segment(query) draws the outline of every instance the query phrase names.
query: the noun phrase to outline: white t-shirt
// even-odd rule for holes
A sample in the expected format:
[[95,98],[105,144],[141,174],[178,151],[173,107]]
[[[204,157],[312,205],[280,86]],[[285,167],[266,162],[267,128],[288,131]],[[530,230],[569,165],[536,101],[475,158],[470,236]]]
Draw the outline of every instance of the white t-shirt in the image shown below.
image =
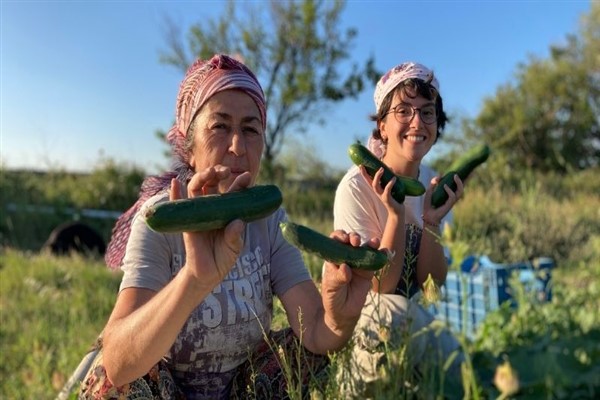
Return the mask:
[[[270,216],[247,224],[244,236],[244,246],[236,263],[228,275],[191,314],[165,359],[178,384],[186,391],[196,392],[208,389],[205,397],[220,397],[225,393],[237,366],[247,360],[248,351],[253,349],[263,340],[264,334],[269,332],[273,313],[273,295],[281,295],[295,285],[311,278],[298,249],[288,243],[281,234],[279,222],[287,219],[285,211],[281,208]],[[175,276],[185,263],[185,253],[182,234],[164,234],[151,231],[141,215],[145,207],[168,198],[166,193],[152,197],[146,202],[132,223],[132,231],[127,247],[122,268],[124,274],[120,288],[139,287],[159,291]]]
[[[382,202],[361,174],[358,166],[352,166],[344,176],[337,187],[334,204],[334,230],[342,229],[348,232],[353,231],[360,235],[363,243],[372,238],[382,238],[388,214],[387,210]],[[406,196],[404,200],[407,247],[407,253],[411,250],[416,253],[411,256],[406,255],[405,260],[409,259],[406,274],[413,274],[412,268],[416,265],[422,227],[422,220],[424,196]],[[419,180],[427,188],[433,178],[437,175],[434,170],[422,164],[420,167]],[[441,222],[451,224],[453,217],[450,211]],[[409,296],[415,293],[416,287],[409,290]],[[399,288],[400,293],[407,288]],[[447,258],[449,254],[445,248]]]

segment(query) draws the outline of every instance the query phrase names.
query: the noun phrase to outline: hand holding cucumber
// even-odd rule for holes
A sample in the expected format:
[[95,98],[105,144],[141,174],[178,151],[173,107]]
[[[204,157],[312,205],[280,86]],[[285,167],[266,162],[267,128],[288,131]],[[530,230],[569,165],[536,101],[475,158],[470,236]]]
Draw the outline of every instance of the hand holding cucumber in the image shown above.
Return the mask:
[[372,178],[364,166],[360,166],[361,174],[365,180],[369,183],[375,193],[379,197],[386,208],[389,214],[394,214],[404,219],[404,203],[399,203],[393,194],[393,191],[398,178],[394,176],[385,186],[383,183],[383,177],[384,171],[381,167]]
[[397,175],[379,159],[368,149],[359,142],[357,142],[349,146],[348,153],[351,159],[355,164],[364,168],[371,178],[374,178],[378,170],[383,169],[380,181],[382,187],[387,186],[390,181],[395,178],[391,192],[392,196],[397,202],[402,204],[406,195],[411,196],[419,196],[425,193],[425,188],[419,180],[408,177]]
[[[203,232],[184,232],[183,237],[186,253],[186,265],[195,276],[201,280],[211,282],[209,277],[213,276],[215,285],[222,281],[227,275],[237,259],[243,246],[242,234],[246,224],[241,219],[234,219],[222,229]],[[187,194],[198,193],[208,181],[201,179],[194,180],[194,176],[187,186]],[[239,176],[231,186],[229,190],[238,190],[248,185],[248,177]],[[173,180],[170,193],[170,201],[179,200],[177,186],[178,180]]]
[[283,236],[287,241],[300,249],[310,253],[315,254],[324,260],[331,262],[338,265],[345,264],[352,268],[375,271],[384,267],[388,262],[388,258],[385,252],[369,247],[359,247],[360,241],[360,237],[357,244],[347,243],[328,237],[305,226],[291,222],[281,222],[280,226]]
[[[329,327],[340,335],[344,335],[352,331],[364,307],[374,274],[372,270],[352,268],[347,264],[339,265],[326,261],[321,283],[321,293],[325,315],[325,321],[330,322]],[[336,231],[331,234],[331,239],[355,249],[359,249],[360,243],[360,237],[355,234],[347,234],[342,231]],[[366,248],[376,252],[379,244],[379,240],[370,240]]]
[[341,332],[345,330],[345,326],[354,326],[365,303],[367,294],[371,287],[371,282],[375,271],[388,264],[388,257],[386,253],[377,249],[379,245],[379,239],[371,239],[366,246],[361,246],[361,239],[357,234],[340,231],[335,231],[328,237],[305,226],[289,222],[281,222],[280,227],[283,235],[286,240],[302,250],[317,255],[326,261],[321,286],[321,293],[326,316],[324,320],[332,322],[330,328]]
[[480,165],[488,159],[490,154],[490,148],[485,143],[474,147],[453,162],[447,172],[444,174],[434,190],[431,199],[431,204],[436,208],[444,204],[448,200],[449,192],[445,189],[446,184],[452,193],[457,190],[457,184],[455,179],[455,175],[459,177],[461,181],[466,180],[476,167]]

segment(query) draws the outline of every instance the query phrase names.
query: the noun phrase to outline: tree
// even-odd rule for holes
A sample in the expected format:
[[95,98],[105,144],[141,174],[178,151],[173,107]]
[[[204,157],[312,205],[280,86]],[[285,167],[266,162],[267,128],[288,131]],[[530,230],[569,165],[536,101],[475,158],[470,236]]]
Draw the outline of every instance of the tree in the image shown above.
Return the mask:
[[352,28],[339,32],[340,17],[345,3],[341,1],[329,2],[322,0],[282,1],[270,1],[267,7],[252,8],[250,3],[243,4],[249,8],[238,14],[234,1],[230,0],[220,18],[195,24],[190,28],[187,46],[182,42],[178,25],[167,19],[166,37],[169,50],[161,56],[161,61],[184,71],[197,56],[205,59],[216,53],[225,53],[241,58],[256,74],[264,89],[268,112],[263,169],[268,177],[274,174],[274,161],[281,150],[285,137],[304,132],[311,123],[324,123],[322,117],[329,104],[349,98],[354,98],[364,89],[365,81],[375,82],[380,74],[374,69],[374,60],[371,56],[361,68],[355,62],[346,74],[341,74],[342,64],[349,59],[349,50],[358,31]]
[[569,35],[565,45],[552,47],[549,59],[530,58],[529,64],[520,65],[515,76],[515,82],[506,84],[500,87],[493,98],[486,99],[482,111],[469,127],[468,131],[470,135],[489,142],[493,145],[498,160],[515,168],[525,168],[545,172],[553,171],[561,173],[598,166],[600,158],[600,4],[593,2],[590,14],[583,17],[579,35]]

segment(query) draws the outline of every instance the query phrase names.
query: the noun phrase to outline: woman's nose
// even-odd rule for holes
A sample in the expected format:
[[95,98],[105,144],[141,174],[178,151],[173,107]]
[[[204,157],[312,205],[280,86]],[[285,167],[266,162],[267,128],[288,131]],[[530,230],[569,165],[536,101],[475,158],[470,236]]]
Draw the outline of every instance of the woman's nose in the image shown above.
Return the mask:
[[231,138],[230,147],[229,151],[238,156],[244,155],[246,151],[246,147],[245,138],[243,134],[240,129],[235,129],[232,133]]
[[420,111],[419,109],[415,109],[411,121],[411,126],[415,126],[416,127],[420,126],[424,124],[422,120]]

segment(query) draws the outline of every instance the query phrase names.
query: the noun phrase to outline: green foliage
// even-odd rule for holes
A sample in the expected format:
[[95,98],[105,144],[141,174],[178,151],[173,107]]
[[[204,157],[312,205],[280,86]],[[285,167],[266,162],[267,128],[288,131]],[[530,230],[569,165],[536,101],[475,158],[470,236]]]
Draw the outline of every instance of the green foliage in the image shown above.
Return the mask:
[[0,399],[53,399],[102,329],[113,307],[121,275],[109,271],[104,265],[81,258],[57,258],[17,252],[3,249],[0,253]]
[[553,192],[546,189],[543,184],[544,180],[541,176],[536,184],[529,185],[524,182],[516,193],[497,186],[485,187],[477,186],[474,181],[467,184],[464,197],[455,208],[455,226],[454,233],[457,239],[469,244],[471,253],[485,254],[497,262],[517,262],[540,256],[550,256],[561,266],[569,266],[600,259],[600,250],[598,243],[600,236],[600,220],[598,212],[600,208],[600,199],[596,193],[576,192],[554,196]]
[[89,174],[74,173],[61,170],[51,170],[43,172],[24,170],[7,170],[3,168],[0,171],[0,203],[5,204],[11,203],[20,204],[43,205],[52,205],[56,207],[71,207],[79,209],[88,208],[121,211],[129,207],[137,197],[140,185],[146,173],[138,167],[117,163],[111,159],[101,161]]
[[496,168],[506,164],[517,170],[532,169],[537,171],[566,173],[597,166],[600,159],[600,82],[598,74],[600,62],[596,51],[600,45],[600,4],[592,3],[592,11],[583,22],[578,36],[571,35],[565,46],[552,48],[552,56],[547,60],[531,58],[528,64],[519,65],[514,82],[505,84],[498,88],[494,97],[488,97],[484,102],[483,109],[473,122],[464,126],[467,137],[487,142],[495,150]]
[[[484,165],[469,181],[463,198],[456,208],[453,246],[462,245],[462,254],[482,253],[499,262],[521,261],[532,256],[546,255],[554,258],[557,266],[553,274],[554,302],[543,306],[516,289],[520,307],[516,310],[505,307],[491,314],[474,343],[461,339],[469,360],[462,382],[441,381],[439,366],[425,364],[424,375],[417,376],[407,367],[405,346],[390,351],[381,376],[388,377],[371,389],[380,398],[397,398],[404,395],[413,398],[431,398],[442,394],[447,398],[480,398],[495,398],[499,393],[491,383],[495,368],[507,358],[520,376],[522,398],[567,398],[574,392],[582,399],[598,393],[597,366],[591,361],[598,357],[598,318],[600,241],[598,182],[600,174],[587,170],[560,178],[554,175],[523,174],[521,182],[514,177],[508,190],[492,182]],[[0,397],[15,398],[50,398],[58,391],[104,324],[110,311],[119,279],[99,263],[80,259],[58,259],[4,251],[0,268],[2,323],[0,331],[2,356],[7,358],[3,363]],[[331,209],[337,180],[315,179],[320,184],[309,188],[310,181],[281,184],[285,205],[292,221],[306,225],[327,235],[332,231]],[[334,371],[350,369],[343,353],[334,357],[327,392],[327,398],[340,398],[339,382]],[[320,281],[323,262],[313,255],[302,254],[314,280]],[[287,325],[282,305],[276,301],[275,328]],[[540,360],[533,369],[529,367],[533,359]],[[2,179],[12,179],[10,174],[4,174]],[[29,181],[26,173],[21,180]]]
[[[597,361],[600,357],[600,315],[596,312],[600,304],[600,263],[597,257],[594,262],[582,263],[573,270],[557,269],[553,272],[553,302],[540,304],[513,281],[514,296],[519,305],[515,310],[507,304],[487,316],[472,347],[472,351],[482,359],[487,359],[487,364],[482,363],[478,373],[484,386],[490,380],[499,359],[508,360],[517,372],[521,388],[519,397],[531,399],[562,398],[592,398],[600,392],[600,365]],[[494,389],[488,384],[488,389],[492,394]]]
[[350,58],[353,41],[357,33],[352,27],[340,32],[340,18],[345,5],[343,1],[329,2],[317,0],[274,2],[257,4],[244,3],[245,9],[239,12],[234,1],[229,1],[223,14],[217,19],[204,20],[191,26],[186,45],[181,42],[177,25],[171,21],[167,35],[168,48],[161,61],[184,71],[196,57],[206,59],[216,53],[226,53],[240,58],[255,72],[265,91],[269,116],[265,144],[264,171],[270,178],[274,176],[274,160],[280,151],[285,136],[304,131],[308,125],[319,121],[328,104],[355,97],[364,90],[366,81],[374,83],[380,74],[374,69],[374,61],[370,57],[361,68],[354,63],[347,74],[342,74],[341,69]]
[[111,160],[104,160],[89,174],[72,173],[61,170],[52,170],[45,172],[0,169],[0,245],[25,249],[36,250],[43,244],[52,230],[63,222],[78,220],[90,225],[108,241],[115,218],[102,219],[86,216],[85,209],[97,209],[111,211],[117,214],[129,208],[137,198],[138,192],[145,175],[144,171],[134,166],[116,163]]
[[[540,304],[511,281],[519,305],[516,309],[505,306],[489,314],[473,343],[459,337],[468,359],[461,382],[440,380],[440,365],[423,364],[419,374],[407,367],[407,338],[399,348],[388,348],[380,380],[369,389],[381,399],[410,398],[416,399],[435,398],[460,399],[497,398],[499,394],[492,382],[496,368],[507,359],[518,375],[520,390],[513,398],[546,399],[594,398],[600,392],[599,365],[596,361],[600,356],[600,315],[596,312],[600,304],[600,262],[581,264],[569,269],[556,268],[553,272],[553,302]],[[102,329],[114,304],[120,276],[106,269],[103,265],[79,258],[57,258],[10,251],[1,252],[0,277],[0,398],[24,398],[53,399]],[[337,371],[352,371],[346,350],[333,356],[327,383],[326,399],[342,399]],[[287,326],[283,309],[277,301],[274,328]]]

